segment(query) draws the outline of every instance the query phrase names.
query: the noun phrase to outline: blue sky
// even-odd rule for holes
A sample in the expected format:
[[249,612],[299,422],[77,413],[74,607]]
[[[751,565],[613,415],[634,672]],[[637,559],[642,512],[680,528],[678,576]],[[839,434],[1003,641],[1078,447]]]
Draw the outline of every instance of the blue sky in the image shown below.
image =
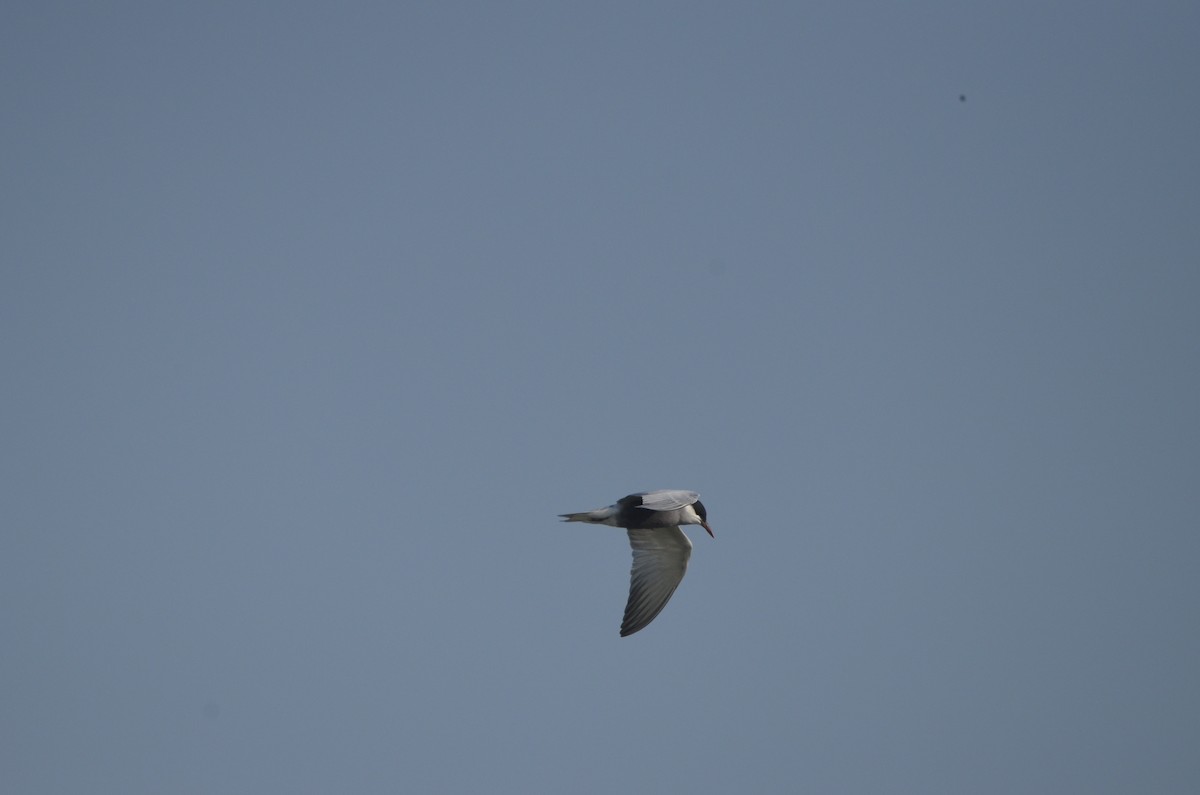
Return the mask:
[[[445,4],[9,4],[0,15],[0,164],[3,531],[0,535],[0,769],[14,792],[334,792],[1194,792],[1200,783],[1200,577],[1200,369],[1200,112],[1194,4],[1051,3]],[[631,554],[622,530],[561,524],[554,517],[654,487],[700,490],[718,537],[696,536],[690,571],[668,608],[641,634],[618,638]]]

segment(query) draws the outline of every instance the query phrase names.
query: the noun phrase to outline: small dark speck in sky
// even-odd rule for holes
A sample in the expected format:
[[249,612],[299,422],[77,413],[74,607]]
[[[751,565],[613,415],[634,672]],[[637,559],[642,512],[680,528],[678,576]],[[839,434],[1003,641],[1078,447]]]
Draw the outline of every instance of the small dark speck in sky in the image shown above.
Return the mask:
[[965,102],[967,98],[965,94],[960,94],[958,98],[960,102]]

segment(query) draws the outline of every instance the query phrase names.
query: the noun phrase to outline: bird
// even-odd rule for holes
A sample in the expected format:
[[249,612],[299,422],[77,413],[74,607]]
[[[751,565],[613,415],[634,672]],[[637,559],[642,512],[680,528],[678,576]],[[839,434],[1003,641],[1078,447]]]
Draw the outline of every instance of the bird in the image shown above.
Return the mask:
[[668,602],[684,576],[693,545],[679,525],[699,524],[715,539],[715,535],[707,520],[707,511],[696,492],[681,490],[659,490],[631,494],[604,508],[586,512],[559,514],[563,521],[602,524],[626,529],[632,550],[633,560],[629,595],[620,631],[620,637],[626,637],[644,628],[655,619]]

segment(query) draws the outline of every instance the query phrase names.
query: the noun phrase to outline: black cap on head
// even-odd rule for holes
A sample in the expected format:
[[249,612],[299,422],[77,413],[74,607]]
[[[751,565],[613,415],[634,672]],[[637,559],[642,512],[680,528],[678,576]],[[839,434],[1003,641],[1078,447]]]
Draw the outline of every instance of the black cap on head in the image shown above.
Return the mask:
[[702,520],[707,521],[707,512],[703,504],[699,499],[692,504],[693,509]]

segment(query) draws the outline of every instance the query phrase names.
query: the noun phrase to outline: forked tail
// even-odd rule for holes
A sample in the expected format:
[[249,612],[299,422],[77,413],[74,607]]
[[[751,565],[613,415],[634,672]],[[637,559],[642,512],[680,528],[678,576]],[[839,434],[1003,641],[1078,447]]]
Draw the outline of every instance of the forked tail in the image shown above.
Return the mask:
[[608,507],[587,512],[569,513],[560,515],[563,521],[570,522],[580,522],[604,524],[615,515],[616,511],[614,507],[610,506]]

